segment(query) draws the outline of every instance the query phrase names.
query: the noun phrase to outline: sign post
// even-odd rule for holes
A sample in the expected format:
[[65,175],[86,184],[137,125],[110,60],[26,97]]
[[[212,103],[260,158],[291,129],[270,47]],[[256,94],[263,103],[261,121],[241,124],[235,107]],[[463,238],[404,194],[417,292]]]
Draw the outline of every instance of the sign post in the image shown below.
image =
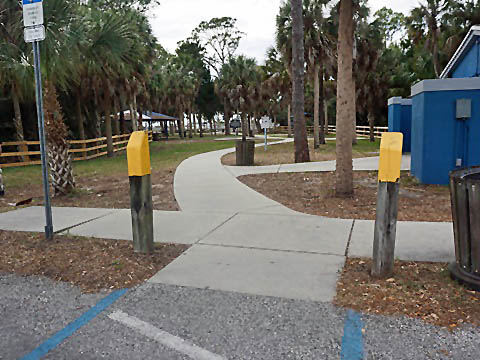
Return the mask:
[[127,156],[130,191],[131,206],[132,228],[134,251],[136,252],[149,254],[154,252],[153,206],[152,201],[151,167],[148,136],[146,131],[136,131],[131,134],[127,147]]
[[374,234],[372,272],[371,273],[373,277],[383,278],[392,276],[394,267],[394,253],[395,247],[398,206],[399,182],[401,171],[403,133],[388,132],[390,133],[383,133],[381,141],[378,180],[379,180],[378,189],[376,215]]
[[44,193],[44,204],[46,221],[45,234],[47,240],[53,239],[53,228],[52,213],[50,199],[49,188],[45,134],[45,129],[43,109],[42,83],[41,76],[39,41],[45,40],[45,29],[43,25],[43,5],[42,0],[23,0],[24,35],[27,43],[32,42],[33,44],[36,97],[36,104],[38,124],[42,170]]
[[266,116],[265,116],[260,119],[260,124],[262,129],[264,129],[264,132],[265,144],[264,146],[266,152],[267,150],[267,129],[273,127],[273,124],[270,118]]

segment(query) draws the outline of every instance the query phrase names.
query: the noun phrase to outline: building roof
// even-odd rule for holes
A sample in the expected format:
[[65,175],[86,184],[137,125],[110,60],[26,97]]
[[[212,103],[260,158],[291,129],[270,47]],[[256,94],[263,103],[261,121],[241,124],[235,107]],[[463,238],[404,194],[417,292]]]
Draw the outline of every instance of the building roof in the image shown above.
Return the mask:
[[151,119],[154,120],[161,121],[159,120],[168,121],[173,121],[177,120],[177,118],[166,115],[160,113],[154,112],[153,111],[150,115]]
[[480,26],[476,25],[471,28],[459,47],[443,71],[440,76],[441,79],[445,79],[449,77],[457,67],[461,63],[465,56],[475,43],[475,42],[480,36]]

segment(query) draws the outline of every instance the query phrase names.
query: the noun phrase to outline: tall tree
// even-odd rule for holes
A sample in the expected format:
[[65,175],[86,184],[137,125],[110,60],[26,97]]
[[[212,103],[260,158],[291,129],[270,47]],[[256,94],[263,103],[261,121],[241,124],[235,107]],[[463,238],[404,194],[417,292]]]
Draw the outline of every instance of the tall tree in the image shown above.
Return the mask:
[[291,0],[292,14],[292,72],[293,76],[292,81],[293,85],[292,100],[294,120],[294,133],[295,155],[295,163],[310,162],[304,106],[304,79],[305,75],[304,64],[304,36],[302,6],[302,0]]
[[[442,70],[439,55],[439,43],[440,29],[439,22],[449,4],[449,0],[427,0],[419,5],[420,6],[413,9],[409,18],[408,19],[410,34],[413,35],[416,42],[421,41],[426,41],[425,45],[431,52],[433,60],[433,64],[435,75],[438,79]],[[426,34],[426,38],[422,38],[422,34]]]
[[238,49],[239,43],[244,33],[239,30],[236,25],[237,19],[229,17],[223,17],[219,18],[213,18],[208,21],[202,21],[192,32],[192,37],[193,42],[198,43],[202,46],[205,51],[204,59],[215,73],[218,76],[223,65],[227,63],[235,54],[236,50]]
[[338,42],[338,64],[337,87],[337,110],[336,171],[336,192],[337,196],[348,196],[352,195],[354,190],[353,185],[352,143],[351,125],[355,120],[355,87],[353,77],[353,0],[340,0]]

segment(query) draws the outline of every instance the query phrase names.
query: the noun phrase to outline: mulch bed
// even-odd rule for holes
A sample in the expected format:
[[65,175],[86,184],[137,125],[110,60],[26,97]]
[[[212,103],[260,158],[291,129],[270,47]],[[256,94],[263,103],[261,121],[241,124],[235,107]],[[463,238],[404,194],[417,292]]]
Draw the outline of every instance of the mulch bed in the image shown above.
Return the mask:
[[[377,189],[378,184],[377,172],[354,172],[354,196],[350,198],[339,198],[335,196],[335,174],[331,172],[308,173],[283,173],[240,176],[239,180],[258,192],[294,210],[309,214],[335,218],[374,220],[376,215]],[[416,221],[451,222],[451,206],[448,186],[420,185],[404,171],[402,175],[398,209],[399,209],[398,217],[399,221]]]
[[[95,208],[130,208],[129,182],[128,175],[114,175],[108,176],[102,175],[100,176],[76,177],[77,187],[72,194],[65,196],[60,196],[52,198],[52,206],[58,206],[80,207]],[[175,169],[171,169],[152,172],[152,198],[154,210],[174,211],[178,211],[179,208],[174,196],[173,184]],[[27,188],[7,188],[5,197],[0,199],[0,212],[16,209],[9,205],[25,199],[34,198],[28,205],[43,205],[43,189],[41,185],[35,185]]]
[[43,234],[37,234],[21,232],[0,231],[0,273],[14,273],[24,275],[42,275],[57,281],[68,282],[79,287],[86,293],[93,293],[103,289],[115,289],[128,288],[144,282],[150,278],[184,252],[189,246],[173,244],[155,244],[155,253],[151,255],[137,254],[133,252],[133,243],[128,241],[108,240],[67,236],[56,236],[52,242],[46,242]]
[[426,322],[453,330],[466,322],[480,327],[480,293],[471,291],[451,280],[446,263],[426,263],[399,261],[395,261],[395,274],[392,278],[381,280],[370,277],[371,259],[365,259],[351,258],[346,261],[345,267],[337,284],[337,294],[333,302],[338,306],[349,308],[362,312],[385,315],[403,315],[421,319]]

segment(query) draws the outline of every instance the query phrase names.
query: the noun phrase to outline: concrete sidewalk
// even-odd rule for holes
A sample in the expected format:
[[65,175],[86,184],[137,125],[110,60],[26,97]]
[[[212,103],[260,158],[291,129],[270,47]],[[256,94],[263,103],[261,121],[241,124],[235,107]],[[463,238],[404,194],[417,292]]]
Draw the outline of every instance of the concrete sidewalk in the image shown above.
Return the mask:
[[[320,301],[331,301],[335,293],[337,277],[343,266],[346,256],[371,256],[372,250],[374,222],[324,218],[296,212],[254,191],[237,180],[235,176],[256,171],[260,167],[240,168],[222,166],[220,158],[235,149],[228,149],[198,155],[190,158],[181,163],[175,174],[174,190],[181,212],[154,211],[155,241],[193,245],[186,252],[152,278],[151,282],[297,299]],[[55,231],[90,237],[132,240],[130,210],[65,208],[53,208]],[[423,223],[399,222],[398,227],[396,257],[405,260],[449,261],[454,259],[452,224],[448,223]],[[0,229],[22,231],[43,231],[44,221],[43,207],[31,207],[16,211],[0,214]],[[288,171],[331,171],[334,162],[295,164],[260,169],[268,172]],[[355,169],[375,170],[378,158],[367,158],[355,160]],[[406,156],[404,168],[409,166]]]

